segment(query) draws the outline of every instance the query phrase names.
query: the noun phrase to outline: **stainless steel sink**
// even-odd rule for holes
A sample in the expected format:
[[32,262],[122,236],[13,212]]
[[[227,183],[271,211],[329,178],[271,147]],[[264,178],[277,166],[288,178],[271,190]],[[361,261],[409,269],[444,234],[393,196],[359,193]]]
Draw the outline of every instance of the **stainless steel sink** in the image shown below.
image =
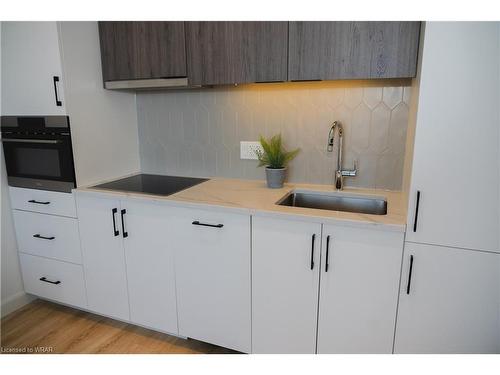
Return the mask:
[[338,211],[342,211],[378,215],[387,215],[387,202],[385,198],[381,197],[371,197],[360,195],[351,195],[344,193],[305,191],[300,191],[296,190],[290,192],[276,203],[277,205],[309,208]]

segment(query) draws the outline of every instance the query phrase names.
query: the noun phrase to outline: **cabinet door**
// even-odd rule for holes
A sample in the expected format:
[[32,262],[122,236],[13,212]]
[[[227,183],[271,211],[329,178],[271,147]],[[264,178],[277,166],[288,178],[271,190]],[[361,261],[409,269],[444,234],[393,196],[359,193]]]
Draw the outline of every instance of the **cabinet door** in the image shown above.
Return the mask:
[[321,224],[259,217],[252,217],[252,353],[316,353],[316,337],[321,238]]
[[188,77],[190,84],[198,85],[229,84],[250,82],[287,81],[287,52],[288,26],[286,22],[186,22],[186,38]]
[[[499,251],[499,173],[499,87],[497,78],[500,55],[496,52],[500,43],[497,24],[485,22],[431,22],[426,24],[422,63],[410,193],[407,241],[480,250]],[[418,220],[415,226],[417,197],[419,191]]]
[[179,209],[172,212],[176,218],[172,230],[171,242],[175,247],[179,334],[243,352],[250,352],[251,348],[250,243],[250,217],[246,215],[232,214],[204,210]]
[[[2,78],[1,91],[1,107],[2,115],[62,115],[66,114],[63,90],[63,82],[57,22],[1,22],[1,74]],[[58,81],[53,81],[56,76]]]
[[427,245],[406,243],[400,292],[395,345],[395,353],[500,353],[500,255],[490,253]]
[[404,236],[404,233],[378,230],[362,229],[339,226],[324,225],[323,230],[318,333],[318,353],[392,353]]
[[290,22],[289,31],[289,51],[288,80],[323,80],[346,79],[390,78],[414,77],[416,73],[420,22]]
[[130,22],[116,21],[114,22],[99,22],[99,29],[103,77],[104,81],[139,79],[186,77],[186,61],[184,31],[184,22]]
[[126,275],[125,260],[122,238],[122,229],[120,225],[120,204],[119,200],[77,195],[77,210],[81,240],[83,261],[86,283],[89,309],[101,314],[124,320],[129,320],[129,310]]
[[135,323],[165,332],[177,334],[177,316],[175,286],[174,261],[172,247],[170,242],[171,216],[167,207],[152,203],[145,203],[121,200],[121,207],[127,211],[124,215],[125,229],[128,235],[123,239],[127,269],[127,276],[130,306],[130,320]]

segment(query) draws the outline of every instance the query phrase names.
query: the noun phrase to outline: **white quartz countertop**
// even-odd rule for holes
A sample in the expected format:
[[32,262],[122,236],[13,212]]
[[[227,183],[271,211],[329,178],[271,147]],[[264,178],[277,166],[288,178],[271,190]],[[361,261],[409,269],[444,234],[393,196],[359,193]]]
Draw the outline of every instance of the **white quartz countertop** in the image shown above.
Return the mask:
[[404,193],[384,190],[370,189],[345,188],[340,194],[384,197],[387,201],[387,215],[376,215],[276,205],[276,203],[293,189],[310,191],[331,192],[335,191],[333,187],[329,185],[300,184],[288,183],[281,189],[268,189],[264,180],[250,180],[213,178],[207,181],[169,196],[163,196],[132,192],[119,191],[89,187],[80,187],[74,190],[78,194],[101,194],[116,196],[120,198],[147,200],[170,205],[198,208],[224,209],[246,213],[256,216],[276,216],[293,220],[311,221],[330,224],[368,227],[396,231],[406,231],[406,206],[407,200]]

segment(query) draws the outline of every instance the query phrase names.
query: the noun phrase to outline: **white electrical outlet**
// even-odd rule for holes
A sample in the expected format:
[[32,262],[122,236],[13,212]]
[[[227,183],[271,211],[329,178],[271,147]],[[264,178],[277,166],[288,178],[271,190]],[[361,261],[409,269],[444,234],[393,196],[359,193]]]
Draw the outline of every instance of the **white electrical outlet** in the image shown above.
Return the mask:
[[261,146],[260,142],[256,141],[255,142],[251,141],[241,141],[240,144],[240,159],[258,160],[256,159],[258,159],[256,151],[259,150],[261,151],[259,152],[263,152],[262,146]]

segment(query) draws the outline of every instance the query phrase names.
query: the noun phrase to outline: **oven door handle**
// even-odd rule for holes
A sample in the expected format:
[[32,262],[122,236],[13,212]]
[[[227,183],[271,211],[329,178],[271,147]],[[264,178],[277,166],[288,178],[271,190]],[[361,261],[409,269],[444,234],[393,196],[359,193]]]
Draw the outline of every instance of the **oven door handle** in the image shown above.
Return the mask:
[[49,144],[57,144],[61,143],[61,140],[55,140],[35,139],[27,139],[9,138],[2,138],[2,142],[7,142],[26,143],[30,143]]

